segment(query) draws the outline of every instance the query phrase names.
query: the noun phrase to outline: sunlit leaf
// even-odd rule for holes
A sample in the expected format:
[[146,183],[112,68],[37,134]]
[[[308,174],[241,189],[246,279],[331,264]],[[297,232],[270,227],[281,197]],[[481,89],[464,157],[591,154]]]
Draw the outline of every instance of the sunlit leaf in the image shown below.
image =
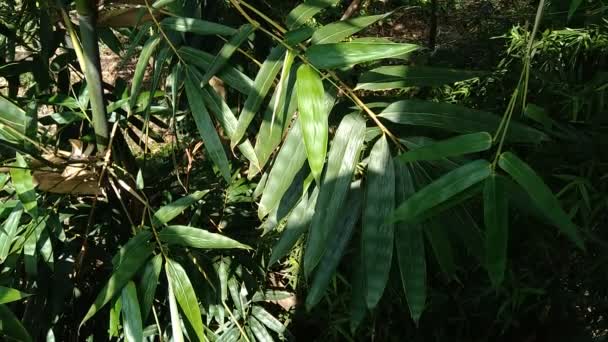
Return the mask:
[[322,69],[331,69],[349,66],[361,63],[380,60],[381,59],[401,57],[416,50],[420,49],[418,45],[401,43],[369,42],[348,42],[346,43],[334,43],[330,44],[314,45],[307,49],[306,56],[315,67]]
[[233,35],[237,30],[231,27],[217,23],[199,19],[182,17],[167,17],[160,22],[161,28],[181,32],[191,32],[200,35]]
[[405,88],[415,86],[419,87],[428,86],[439,86],[469,79],[482,75],[481,72],[422,66],[393,65],[379,67],[363,73],[360,77],[356,89],[361,90],[384,90]]
[[392,14],[394,12],[388,12],[390,13],[368,16],[361,16],[341,21],[339,21],[325,25],[315,31],[310,42],[313,44],[320,44],[337,43],[348,37],[385,18]]
[[286,19],[286,24],[289,29],[293,29],[298,27],[304,24],[309,21],[312,17],[321,11],[325,8],[335,4],[340,0],[309,0],[299,5],[289,12]]
[[[175,297],[182,311],[190,323],[199,341],[205,341],[204,328],[202,321],[198,300],[187,274],[183,267],[177,262],[167,258],[166,260],[165,269],[167,277]],[[179,323],[172,320],[173,324]]]
[[125,341],[132,342],[143,341],[143,332],[140,307],[137,296],[135,285],[132,281],[129,281],[122,290],[121,298],[122,306],[123,327],[125,339]]
[[37,198],[32,176],[28,165],[22,156],[18,152],[16,155],[16,160],[10,169],[11,179],[20,201],[21,201],[26,211],[35,218],[38,215]]
[[31,296],[31,294],[28,294],[15,289],[2,286],[0,286],[0,304],[3,304],[19,300]]
[[186,226],[179,226],[176,225],[163,228],[158,234],[160,240],[169,244],[174,244],[189,247],[205,249],[222,249],[233,248],[250,249],[250,247],[220,234],[212,233],[203,229]]
[[169,204],[162,207],[153,214],[153,219],[157,225],[161,225],[166,224],[175,218],[188,208],[206,195],[210,190],[204,190],[202,191],[197,191],[193,193],[180,198],[177,200]]
[[150,58],[162,40],[160,36],[156,35],[149,38],[144,45],[141,52],[133,75],[129,103],[129,107],[133,108],[136,106],[139,94],[140,93],[146,69],[148,68],[148,63]]

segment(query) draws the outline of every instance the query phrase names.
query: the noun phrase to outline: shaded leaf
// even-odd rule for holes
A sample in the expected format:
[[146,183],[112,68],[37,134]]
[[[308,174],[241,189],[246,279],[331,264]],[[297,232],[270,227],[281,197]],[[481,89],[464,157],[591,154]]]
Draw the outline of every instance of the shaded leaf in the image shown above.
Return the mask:
[[[167,277],[175,297],[182,311],[190,323],[199,341],[205,341],[204,329],[201,317],[201,314],[197,298],[186,272],[182,266],[177,262],[167,258],[166,260],[165,269]],[[179,323],[172,319],[173,324]]]
[[486,179],[485,183],[483,196],[484,202],[484,221],[486,229],[485,250],[485,264],[491,281],[494,287],[498,287],[503,281],[506,267],[507,255],[508,233],[508,198],[504,188],[504,183],[497,180],[498,176],[494,174]]
[[282,335],[285,330],[285,326],[277,319],[270,313],[261,307],[256,305],[251,308],[251,313],[257,320],[270,329],[278,333]]
[[250,323],[248,325],[256,339],[256,341],[263,342],[272,342],[274,341],[272,337],[262,323],[261,323],[253,316],[254,317],[249,317],[248,323]]
[[384,90],[405,88],[415,86],[419,87],[428,86],[439,86],[478,77],[484,73],[474,71],[422,66],[393,65],[380,67],[364,72],[360,77],[355,89],[359,90]]
[[475,133],[458,136],[437,142],[417,148],[402,154],[398,157],[403,161],[407,162],[433,160],[451,157],[488,150],[492,144],[492,136],[486,132],[478,132],[480,133]]
[[447,277],[453,277],[456,272],[456,266],[453,253],[452,245],[449,239],[447,229],[436,220],[430,219],[422,223],[424,230],[433,250],[435,256],[441,269]]
[[142,322],[146,321],[152,307],[162,267],[162,255],[158,254],[148,261],[143,271],[139,284],[141,308],[141,314]]
[[143,341],[143,330],[142,326],[141,313],[137,296],[135,285],[132,281],[129,281],[122,290],[121,298],[122,306],[123,326],[125,341],[134,342]]
[[0,329],[0,333],[5,337],[17,341],[28,342],[32,341],[32,339],[28,332],[17,317],[13,313],[8,307],[4,305],[0,305],[0,320],[1,324]]
[[169,204],[162,207],[153,214],[153,219],[157,225],[161,225],[166,224],[175,218],[188,208],[206,195],[210,190],[204,190],[202,191],[197,191],[191,194],[185,196]]

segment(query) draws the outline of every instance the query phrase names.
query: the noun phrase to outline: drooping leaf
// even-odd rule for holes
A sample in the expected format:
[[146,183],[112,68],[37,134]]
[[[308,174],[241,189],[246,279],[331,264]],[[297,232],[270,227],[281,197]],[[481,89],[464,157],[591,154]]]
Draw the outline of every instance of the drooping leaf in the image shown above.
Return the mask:
[[31,342],[32,339],[25,327],[24,327],[20,321],[6,305],[0,305],[0,323],[1,321],[0,333],[5,337],[10,340],[26,342]]
[[277,46],[271,50],[269,55],[256,75],[252,89],[243,105],[243,109],[238,118],[237,127],[231,141],[234,148],[243,138],[248,127],[257,112],[261,106],[270,88],[281,69],[283,56],[286,52],[285,48],[281,46]]
[[320,187],[320,191],[310,228],[304,256],[304,272],[309,275],[318,263],[326,248],[327,238],[331,227],[334,227],[339,215],[340,209],[346,199],[350,182],[359,158],[365,134],[365,121],[359,114],[350,114],[343,118],[337,130],[329,152],[327,169]]
[[503,281],[506,267],[508,238],[508,197],[504,189],[504,183],[497,180],[498,176],[494,174],[486,179],[485,183],[483,196],[484,202],[484,221],[486,229],[485,250],[485,264],[491,281],[494,287],[498,287]]
[[2,286],[0,286],[0,304],[3,304],[19,300],[31,296],[31,294],[28,294],[15,289]]
[[230,167],[224,148],[203,101],[201,90],[199,86],[200,82],[194,79],[192,74],[188,73],[186,76],[185,85],[188,102],[196,125],[205,145],[207,151],[211,159],[218,168],[223,178],[228,182],[231,180]]
[[335,4],[340,0],[309,0],[299,5],[289,12],[286,19],[286,24],[289,29],[295,29],[309,21],[315,15],[321,11],[325,8]]
[[359,90],[384,90],[405,88],[415,86],[419,87],[430,86],[439,86],[469,79],[482,75],[482,73],[474,71],[422,66],[392,65],[394,66],[382,66],[363,73],[360,77],[356,89]]
[[324,101],[325,97],[325,93],[321,79],[318,73],[309,66],[304,64],[298,68],[297,77],[297,93],[299,113],[299,119],[302,130],[307,156],[311,171],[315,179],[319,182],[325,161],[327,148],[328,132],[328,115],[325,111]]
[[16,236],[18,231],[20,222],[23,212],[23,207],[21,203],[18,203],[12,210],[8,217],[4,222],[0,231],[0,262],[4,262],[9,254],[11,247]]
[[272,342],[274,341],[272,337],[263,324],[258,321],[255,316],[251,316],[248,320],[248,325],[256,339],[256,341],[263,342]]
[[285,330],[285,326],[276,318],[270,313],[260,306],[252,306],[251,313],[257,320],[270,329],[278,333],[282,335]]
[[125,341],[134,342],[143,341],[143,332],[140,307],[138,301],[136,289],[133,281],[129,281],[122,290],[121,299],[122,307],[123,326]]
[[584,243],[578,232],[578,228],[562,208],[558,200],[553,194],[549,188],[530,166],[510,152],[505,152],[500,155],[498,163],[500,167],[508,173],[519,185],[526,190],[533,201],[549,220],[580,248],[584,250]]
[[337,43],[348,37],[385,18],[391,15],[393,12],[383,14],[367,16],[361,16],[345,20],[334,22],[323,26],[315,31],[310,42],[313,44],[320,44]]
[[307,49],[306,56],[311,63],[316,67],[322,69],[331,69],[349,66],[361,63],[379,60],[381,59],[401,57],[419,49],[420,47],[414,44],[377,42],[348,42],[346,43],[334,43],[330,44],[314,45]]
[[209,232],[203,229],[186,226],[173,225],[164,228],[157,234],[160,240],[169,244],[174,244],[182,246],[205,249],[223,249],[232,248],[251,249],[250,247],[223,235]]
[[420,147],[407,152],[400,155],[399,158],[406,162],[434,160],[462,155],[472,153],[484,151],[490,148],[492,144],[492,136],[486,132],[478,132],[480,133],[475,133],[458,136]]
[[166,273],[168,284],[168,297],[170,313],[171,322],[172,330],[172,337],[174,341],[180,342],[184,342],[184,340],[180,317],[175,292],[173,288],[172,281],[167,271]]
[[[468,108],[458,105],[447,103],[439,103],[412,99],[394,102],[384,109],[378,116],[386,120],[399,124],[432,127],[452,132],[463,133],[484,132],[495,132],[501,122],[501,117],[491,113]],[[543,140],[548,140],[548,137],[542,132],[530,127],[517,122],[512,121],[509,126],[509,131],[507,135],[507,140],[513,142],[519,142],[536,143]]]
[[148,261],[143,271],[139,284],[140,293],[141,313],[142,323],[146,321],[152,307],[162,267],[162,255],[158,254]]
[[26,211],[35,218],[38,216],[37,198],[33,181],[33,178],[30,172],[28,165],[20,153],[16,153],[16,160],[13,164],[13,166],[10,170],[12,183],[16,191],[20,201],[21,201]]
[[182,213],[185,210],[202,198],[210,191],[208,189],[203,191],[197,191],[191,194],[185,196],[169,204],[162,207],[154,213],[153,218],[156,225],[162,225],[166,224]]
[[328,239],[327,248],[320,261],[307,295],[305,304],[308,312],[321,300],[325,293],[327,288],[330,283],[346,249],[350,240],[361,211],[362,203],[362,195],[360,181],[352,183],[348,197],[343,207],[339,218]]
[[[357,267],[353,269],[352,278],[352,288],[350,308],[350,330],[353,335],[367,314],[366,295],[366,289],[365,278],[366,280],[365,269],[362,267]],[[354,262],[355,265],[360,265],[364,262],[361,253],[358,253]]]
[[141,266],[142,266],[152,253],[154,247],[149,241],[152,235],[149,231],[143,231],[129,241],[135,241],[138,243],[127,243],[114,258],[116,265],[110,278],[106,284],[98,294],[94,302],[79,325],[81,326],[94,315],[116,295],[135,274]]
[[452,245],[448,235],[447,228],[438,221],[433,218],[422,223],[424,232],[431,245],[434,254],[441,269],[447,277],[452,278],[456,272],[456,267]]
[[[182,311],[190,323],[199,341],[205,341],[204,328],[202,321],[198,300],[187,274],[183,267],[177,262],[167,258],[166,260],[165,269],[167,277],[175,297]],[[173,324],[179,323],[172,320]]]
[[144,45],[141,52],[133,75],[129,103],[129,107],[133,109],[136,105],[143,81],[148,64],[150,58],[162,40],[160,36],[156,35],[149,38]]
[[222,35],[227,36],[235,34],[237,30],[231,27],[217,23],[199,19],[182,17],[167,17],[160,22],[160,26],[164,29],[171,30],[178,32],[191,32],[200,35]]
[[489,176],[491,172],[490,163],[484,160],[476,160],[447,173],[430,184],[421,189],[410,197],[397,208],[392,217],[393,222],[402,221],[411,222],[426,211],[446,201]]
[[390,273],[392,257],[394,236],[394,227],[392,223],[386,222],[386,218],[391,215],[395,207],[395,173],[387,138],[383,135],[374,145],[370,153],[367,172],[367,178],[362,226],[362,253],[364,261],[363,265],[366,271],[366,287],[367,291],[366,300],[369,309],[373,309],[382,296]]

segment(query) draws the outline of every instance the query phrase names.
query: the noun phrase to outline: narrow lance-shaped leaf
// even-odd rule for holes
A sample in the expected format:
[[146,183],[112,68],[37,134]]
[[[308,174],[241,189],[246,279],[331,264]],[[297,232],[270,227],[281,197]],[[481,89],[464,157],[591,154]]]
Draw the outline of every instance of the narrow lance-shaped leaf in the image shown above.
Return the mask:
[[456,264],[454,260],[454,255],[452,245],[448,235],[447,227],[441,224],[438,220],[432,218],[422,223],[424,232],[431,245],[435,257],[441,269],[448,278],[452,278],[456,272]]
[[263,308],[259,306],[253,306],[251,310],[252,315],[260,322],[267,327],[272,330],[278,333],[278,334],[282,334],[285,330],[285,326],[277,319],[270,313]]
[[248,325],[256,339],[256,341],[263,342],[272,342],[274,341],[272,337],[264,326],[254,317],[250,317],[248,321]]
[[32,295],[28,294],[15,289],[2,286],[0,286],[0,304],[3,304],[19,300]]
[[23,212],[23,206],[19,202],[13,209],[6,220],[4,222],[0,231],[0,262],[4,262],[9,254],[14,239],[15,239]]
[[131,91],[129,102],[129,107],[134,108],[137,103],[138,97],[140,92],[146,69],[147,69],[149,60],[159,44],[162,40],[160,36],[153,36],[148,39],[144,45],[140,54],[132,80]]
[[385,18],[391,15],[393,12],[383,14],[368,16],[361,16],[328,24],[316,30],[313,35],[311,41],[312,44],[320,44],[337,43],[348,37]]
[[289,12],[286,19],[286,24],[289,29],[294,29],[301,26],[307,22],[315,15],[321,11],[325,8],[335,4],[340,0],[309,0],[299,5]]
[[19,198],[27,212],[35,218],[38,213],[36,194],[32,176],[28,165],[20,153],[16,153],[16,160],[13,164],[13,166],[10,170],[12,183],[16,191]]
[[[351,285],[352,283],[352,289],[350,311],[350,330],[353,335],[364,318],[367,313],[366,297],[365,269],[361,267],[356,267],[353,271]],[[355,265],[360,265],[364,262],[361,253],[358,253],[354,262]]]
[[22,141],[22,139],[31,123],[31,118],[26,113],[26,112],[10,100],[0,94],[0,139],[13,143],[18,143]]
[[434,160],[450,157],[458,156],[466,154],[484,151],[490,148],[492,144],[492,136],[486,132],[478,132],[480,133],[475,133],[458,136],[420,147],[407,152],[400,155],[399,158],[406,162]]
[[484,160],[476,160],[449,172],[433,182],[418,191],[396,209],[392,218],[393,222],[400,221],[412,221],[422,214],[426,211],[446,201],[475,184],[483,180],[489,176],[491,172],[490,163]]
[[508,152],[503,152],[499,158],[499,166],[504,170],[519,184],[526,190],[540,211],[556,226],[581,249],[584,249],[584,243],[579,234],[577,226],[572,222],[570,218],[564,211],[560,205],[558,199],[554,196],[549,188],[531,167],[512,153]]
[[162,255],[160,253],[151,259],[150,259],[143,270],[139,284],[140,294],[141,312],[142,322],[145,322],[151,310],[156,292],[162,267]]
[[306,56],[311,63],[316,67],[322,69],[331,69],[349,66],[361,63],[380,60],[381,59],[401,57],[421,48],[419,46],[412,44],[368,41],[370,42],[354,42],[314,45],[307,49]]
[[204,142],[207,151],[211,159],[218,168],[223,178],[229,183],[231,179],[229,163],[223,146],[213,124],[203,101],[199,85],[200,81],[193,79],[193,74],[187,73],[185,84],[186,92],[189,104],[195,123]]
[[95,301],[85,316],[80,324],[81,326],[94,315],[117,294],[130,279],[131,279],[152,253],[154,247],[149,241],[152,235],[149,231],[143,231],[129,241],[119,252],[114,258],[115,266],[114,270],[108,281],[99,293]]
[[[421,225],[415,224],[409,224],[404,222],[400,222],[395,225],[395,245],[401,279],[410,314],[415,323],[417,324],[424,310],[426,299],[426,260],[424,244],[424,238]],[[405,162],[395,159],[394,163],[396,175],[396,183],[395,198],[398,203],[403,203],[415,193],[415,187],[410,170]]]
[[134,342],[143,341],[143,332],[141,315],[135,284],[131,281],[129,281],[122,291],[121,297],[122,305],[123,326],[125,341],[130,342]]
[[363,210],[362,233],[362,242],[363,264],[366,271],[366,300],[368,308],[373,309],[381,298],[387,282],[390,271],[392,258],[394,235],[394,225],[386,220],[391,215],[395,207],[395,173],[388,142],[384,134],[374,145],[370,153],[367,174],[367,180],[365,196],[365,205]]
[[153,214],[153,219],[157,225],[161,225],[166,224],[182,213],[185,210],[202,198],[210,191],[208,189],[203,191],[197,191],[191,194],[185,196],[169,204],[162,207]]
[[175,294],[172,283],[171,279],[168,273],[166,273],[168,285],[168,297],[170,313],[171,322],[172,330],[172,337],[174,341],[179,342],[184,342],[183,333],[181,325],[181,321],[178,307]]
[[[452,132],[463,133],[484,132],[494,132],[498,127],[502,118],[492,113],[467,108],[459,105],[447,103],[439,103],[412,99],[394,102],[384,109],[378,116],[386,120],[399,124],[419,126],[432,127]],[[507,135],[507,140],[513,142],[525,142],[534,143],[549,139],[543,132],[517,122],[512,121],[509,126],[509,132]]]
[[200,35],[224,35],[226,36],[235,34],[237,30],[231,27],[217,23],[199,19],[182,17],[168,17],[159,22],[162,28],[179,32],[191,32]]
[[498,287],[502,283],[506,267],[508,238],[508,198],[504,188],[504,182],[499,181],[497,175],[494,174],[486,179],[485,183],[483,196],[484,202],[484,221],[486,229],[485,252],[485,264],[491,281],[494,287]]
[[299,119],[302,129],[306,152],[311,171],[315,179],[320,183],[321,174],[325,160],[327,148],[328,132],[328,115],[325,111],[324,101],[325,97],[325,93],[321,79],[318,73],[309,66],[305,64],[299,67],[297,74],[297,93],[299,113]]
[[236,146],[243,138],[251,122],[261,106],[274,80],[281,69],[281,64],[282,58],[286,51],[283,46],[278,46],[272,49],[268,57],[263,64],[255,78],[253,87],[246,100],[243,105],[243,109],[239,116],[236,130],[234,135],[231,140],[232,142],[232,147]]
[[187,247],[206,249],[222,249],[233,248],[250,249],[250,247],[223,235],[209,232],[203,229],[186,226],[176,226],[168,226],[164,228],[159,232],[158,236],[160,240],[169,244],[175,244]]
[[[167,258],[166,260],[165,269],[167,277],[175,297],[184,314],[190,323],[199,341],[205,341],[204,328],[202,321],[198,300],[191,283],[184,268],[177,262]],[[176,322],[172,320],[174,325],[180,321]]]
[[340,209],[344,203],[355,168],[358,162],[365,134],[365,120],[358,114],[350,114],[343,118],[335,134],[328,157],[328,166],[320,188],[320,192],[312,222],[310,228],[304,256],[304,271],[308,276],[318,263],[325,250],[330,227],[334,227],[339,215]]
[[32,339],[25,327],[24,327],[20,321],[6,305],[0,305],[0,321],[2,324],[0,331],[4,337],[8,340],[20,341],[25,342],[31,342]]
[[360,77],[356,89],[361,90],[384,90],[405,88],[415,86],[419,87],[428,86],[439,86],[473,78],[481,76],[482,72],[422,66],[391,65],[379,67],[363,73]]

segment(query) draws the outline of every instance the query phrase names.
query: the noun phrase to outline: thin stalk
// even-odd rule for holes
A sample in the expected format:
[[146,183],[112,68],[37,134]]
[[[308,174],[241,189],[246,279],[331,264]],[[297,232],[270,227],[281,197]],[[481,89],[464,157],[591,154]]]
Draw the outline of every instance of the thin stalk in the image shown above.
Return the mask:
[[101,79],[98,40],[96,26],[96,16],[95,9],[90,5],[90,1],[86,0],[76,0],[76,7],[79,17],[79,22],[86,67],[85,72],[90,99],[93,119],[93,125],[98,151],[101,156],[108,146],[109,133]]

